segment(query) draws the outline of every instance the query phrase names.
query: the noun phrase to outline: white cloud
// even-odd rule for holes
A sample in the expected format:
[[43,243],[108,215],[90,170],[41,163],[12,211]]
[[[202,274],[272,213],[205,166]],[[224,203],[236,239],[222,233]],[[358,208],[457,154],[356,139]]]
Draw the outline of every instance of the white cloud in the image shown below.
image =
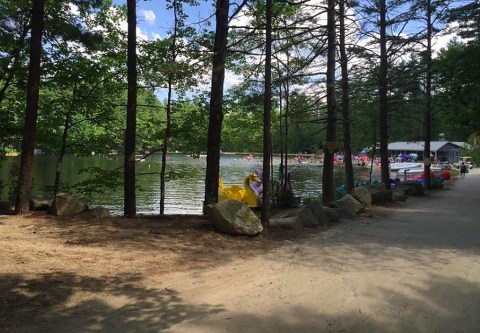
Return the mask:
[[151,34],[153,38],[153,40],[160,40],[162,39],[160,35],[161,34],[155,33],[157,32],[152,32]]
[[145,21],[151,25],[153,25],[154,24],[156,20],[156,16],[154,12],[151,10],[142,10],[141,9],[140,14],[145,20]]
[[226,69],[225,74],[224,86],[224,90],[227,90],[234,86],[239,84],[243,82],[245,79],[244,77],[236,74],[230,70],[228,69]]
[[146,31],[145,33],[141,28],[137,26],[136,31],[137,36],[137,40],[139,39],[147,41],[149,40],[149,38]]

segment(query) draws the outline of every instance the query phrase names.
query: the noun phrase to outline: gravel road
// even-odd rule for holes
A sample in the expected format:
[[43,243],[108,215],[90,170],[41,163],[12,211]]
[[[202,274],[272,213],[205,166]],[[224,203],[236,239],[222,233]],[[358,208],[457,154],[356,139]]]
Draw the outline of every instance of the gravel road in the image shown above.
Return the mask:
[[313,234],[306,238],[283,241],[282,245],[270,252],[242,256],[221,266],[187,272],[147,277],[141,290],[132,286],[128,293],[108,293],[96,295],[102,302],[92,301],[91,306],[85,305],[82,313],[73,312],[64,318],[21,328],[17,332],[82,333],[86,332],[119,333],[133,332],[208,333],[270,333],[343,332],[355,333],[434,332],[480,332],[480,170],[474,169],[463,180],[457,179],[445,190],[433,191],[426,196],[410,198],[405,204],[350,221],[345,221],[325,232]]

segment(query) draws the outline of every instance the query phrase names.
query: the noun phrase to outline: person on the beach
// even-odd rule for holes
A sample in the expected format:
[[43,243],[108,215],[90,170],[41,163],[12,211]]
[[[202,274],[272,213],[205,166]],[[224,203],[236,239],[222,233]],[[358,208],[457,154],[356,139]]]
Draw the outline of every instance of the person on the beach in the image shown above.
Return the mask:
[[463,163],[465,162],[462,162],[460,167],[460,171],[461,179],[464,179],[465,177],[466,171],[467,173],[467,168],[465,164]]

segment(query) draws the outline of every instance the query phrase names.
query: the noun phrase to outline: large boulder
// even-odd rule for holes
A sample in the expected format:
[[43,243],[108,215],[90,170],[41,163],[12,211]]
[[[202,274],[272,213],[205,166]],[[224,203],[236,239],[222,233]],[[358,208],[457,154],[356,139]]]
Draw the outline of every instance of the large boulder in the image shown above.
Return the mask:
[[285,229],[298,229],[304,227],[314,227],[319,225],[320,221],[309,208],[305,206],[300,208],[284,210],[277,214],[272,217],[269,222],[271,227],[279,227]]
[[88,211],[94,217],[104,218],[105,217],[110,217],[111,215],[110,211],[107,208],[99,206],[97,207],[95,207]]
[[361,203],[357,201],[354,197],[349,194],[347,194],[340,199],[330,204],[329,205],[330,208],[339,208],[344,216],[348,218],[353,218],[357,216],[357,214],[361,213],[365,211],[365,209]]
[[323,207],[323,210],[327,219],[330,223],[338,223],[340,220],[340,210],[339,208]]
[[269,222],[269,226],[273,228],[279,228],[289,230],[294,230],[303,228],[302,222],[300,218],[297,217],[299,216],[292,216],[288,217],[284,216],[275,216],[270,218]]
[[316,200],[307,205],[306,207],[311,211],[318,221],[318,224],[325,225],[328,223],[328,218],[324,210],[324,206],[323,205],[320,201]]
[[406,181],[396,185],[397,189],[399,187],[403,187],[407,188],[406,191],[407,194],[414,195],[423,195],[424,193],[424,187],[422,183],[417,181]]
[[417,191],[415,187],[410,186],[406,185],[403,183],[398,183],[397,185],[396,183],[395,189],[398,190],[402,191],[405,195],[415,195]]
[[370,207],[372,202],[372,198],[370,193],[368,189],[364,186],[358,186],[360,187],[355,187],[352,191],[351,195],[354,198],[364,206],[362,207],[368,208]]
[[83,200],[64,193],[57,195],[53,201],[50,211],[53,214],[59,216],[69,215],[73,215],[81,213],[88,208],[87,204]]
[[384,204],[387,202],[391,202],[393,201],[392,194],[393,194],[392,190],[387,190],[384,184],[385,183],[375,183],[377,184],[372,184],[367,186],[367,188],[371,195],[372,199],[372,204]]
[[393,200],[393,191],[391,190],[382,190],[384,191],[379,191],[372,193],[371,192],[372,198],[372,204],[380,204],[382,205],[388,202],[392,202]]
[[208,218],[219,231],[224,233],[236,235],[247,235],[251,236],[259,234],[264,230],[260,220],[250,208],[245,204],[233,199],[228,199],[215,204],[209,205],[204,208]]
[[392,197],[393,201],[398,202],[405,202],[408,198],[408,197],[403,189],[399,189],[397,187],[394,191],[393,189]]

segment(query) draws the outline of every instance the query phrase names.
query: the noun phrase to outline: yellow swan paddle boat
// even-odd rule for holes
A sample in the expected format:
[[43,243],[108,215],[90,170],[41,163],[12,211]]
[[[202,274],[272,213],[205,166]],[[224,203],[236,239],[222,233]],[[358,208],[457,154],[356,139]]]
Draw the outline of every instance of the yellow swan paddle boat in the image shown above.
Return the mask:
[[251,173],[245,177],[243,185],[243,189],[240,185],[234,185],[227,187],[225,186],[221,177],[219,177],[219,189],[218,202],[229,199],[233,199],[237,200],[246,204],[250,207],[261,207],[261,200],[256,192],[250,185],[251,181],[255,182],[260,183],[260,181],[257,174]]

